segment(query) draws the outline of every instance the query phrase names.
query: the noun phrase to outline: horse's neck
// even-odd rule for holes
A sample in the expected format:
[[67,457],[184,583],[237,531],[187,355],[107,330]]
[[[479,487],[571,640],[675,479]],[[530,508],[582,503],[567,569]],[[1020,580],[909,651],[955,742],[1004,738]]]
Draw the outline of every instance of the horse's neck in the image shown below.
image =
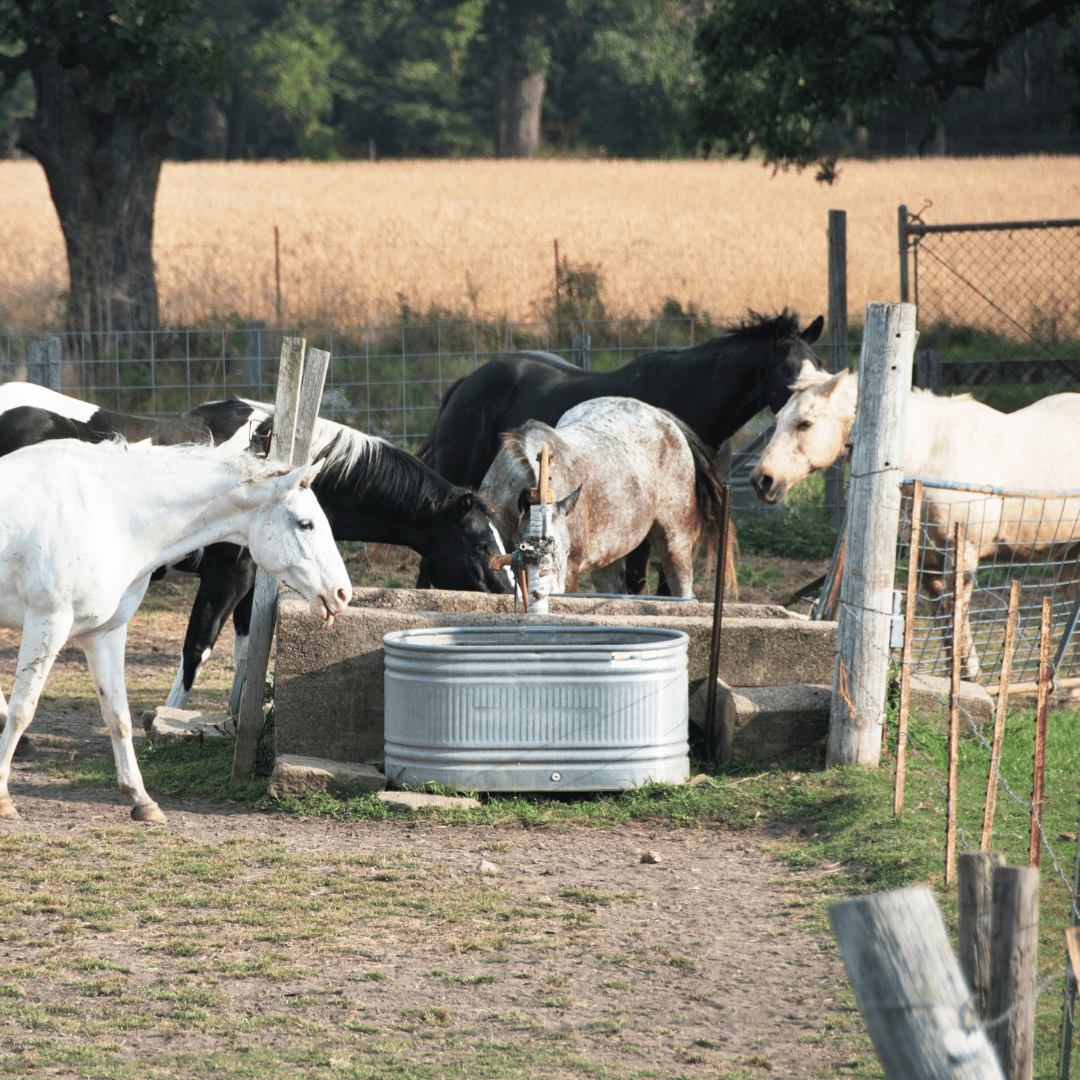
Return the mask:
[[123,503],[128,521],[130,535],[140,550],[144,573],[208,544],[227,541],[246,546],[253,506],[236,498],[240,477],[227,460],[196,459],[179,456],[171,460],[156,456],[146,463],[145,475],[140,478],[138,489],[126,497],[121,489],[115,492]]
[[958,421],[963,422],[952,410],[942,407],[940,402],[923,394],[912,391],[909,397],[905,438],[904,471],[910,475],[925,475],[928,469],[932,471],[940,466],[934,461],[941,456],[941,449],[949,447],[954,441],[950,436]]

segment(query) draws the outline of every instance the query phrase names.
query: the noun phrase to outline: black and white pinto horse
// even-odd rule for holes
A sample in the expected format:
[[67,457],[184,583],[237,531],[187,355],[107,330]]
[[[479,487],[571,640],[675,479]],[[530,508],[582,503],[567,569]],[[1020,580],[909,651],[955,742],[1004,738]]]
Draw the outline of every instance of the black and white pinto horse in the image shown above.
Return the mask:
[[[766,405],[777,412],[792,394],[791,388],[808,368],[820,368],[810,345],[820,336],[824,320],[819,316],[800,334],[798,319],[787,310],[771,319],[754,314],[738,328],[691,348],[662,350],[642,355],[614,372],[585,371],[542,351],[509,353],[492,360],[452,384],[444,394],[434,426],[416,454],[452,483],[478,488],[501,447],[500,434],[534,419],[555,427],[566,411],[588,399],[610,396],[635,398],[672,413],[715,452]],[[647,541],[627,558],[627,585],[630,592],[641,592],[649,549]]]
[[[376,542],[409,546],[428,561],[435,588],[508,593],[512,587],[506,574],[488,569],[491,557],[504,551],[487,509],[471,490],[453,485],[410,454],[383,440],[322,418],[316,424],[310,459],[326,461],[312,486],[338,540]],[[211,441],[227,452],[265,446],[272,426],[273,406],[239,399],[204,404],[176,418],[157,418],[112,412],[31,384],[0,384],[0,455],[48,439],[73,438],[95,443],[119,434],[132,441],[147,439],[162,445]],[[249,629],[256,566],[245,549],[226,543],[212,544],[155,573],[154,579],[193,573],[201,579],[183,645],[181,664],[167,704],[184,708],[199,668],[205,662],[230,614],[234,620],[234,660],[243,654]]]

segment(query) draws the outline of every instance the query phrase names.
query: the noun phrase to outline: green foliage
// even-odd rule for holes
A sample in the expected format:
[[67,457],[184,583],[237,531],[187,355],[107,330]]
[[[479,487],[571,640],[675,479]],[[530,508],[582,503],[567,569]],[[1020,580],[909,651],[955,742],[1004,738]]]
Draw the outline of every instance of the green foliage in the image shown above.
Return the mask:
[[757,503],[737,514],[735,520],[740,553],[796,559],[826,558],[831,555],[838,537],[829,513],[822,504],[824,492],[823,475],[817,474],[803,481],[789,492],[780,512],[763,512]]
[[699,21],[695,48],[702,71],[693,107],[695,129],[702,138],[744,157],[758,150],[768,163],[783,167],[824,163],[819,179],[833,180],[835,155],[822,152],[821,138],[827,124],[845,116],[849,124],[865,127],[876,113],[909,108],[925,121],[924,147],[941,123],[948,100],[959,89],[980,90],[1004,47],[1014,36],[1054,15],[1064,21],[1080,10],[1077,0],[1043,4],[1033,0],[970,0],[962,4],[941,4],[931,0],[831,0],[811,5],[795,0],[721,0]]

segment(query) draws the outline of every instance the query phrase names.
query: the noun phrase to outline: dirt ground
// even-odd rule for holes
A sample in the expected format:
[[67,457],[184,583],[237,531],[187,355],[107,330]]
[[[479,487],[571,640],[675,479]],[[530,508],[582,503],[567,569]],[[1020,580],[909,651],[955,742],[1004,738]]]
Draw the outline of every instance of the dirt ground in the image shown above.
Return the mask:
[[[52,759],[109,755],[109,742],[78,651],[63,652],[30,731],[36,749],[14,765],[10,787],[22,819],[0,823],[0,834],[78,838],[102,829],[165,830],[208,845],[248,838],[259,848],[281,846],[317,868],[345,855],[389,853],[406,848],[417,858],[415,889],[421,896],[435,884],[481,882],[480,860],[496,865],[498,886],[520,904],[551,903],[551,915],[529,925],[533,937],[499,940],[496,956],[457,946],[417,922],[397,924],[391,933],[369,936],[359,924],[340,948],[313,956],[302,939],[274,948],[317,971],[285,984],[249,978],[219,985],[231,999],[226,1008],[244,1017],[257,1016],[283,995],[332,1028],[362,1010],[364,1021],[384,1030],[419,1010],[442,1008],[485,1038],[506,1037],[507,1026],[572,1036],[577,1054],[600,1066],[666,1076],[765,1075],[795,1077],[838,1074],[865,1063],[866,1047],[847,1028],[846,981],[829,935],[806,923],[806,907],[841,884],[840,866],[795,873],[769,852],[786,834],[780,826],[740,832],[710,828],[527,829],[523,827],[454,827],[404,819],[375,823],[338,823],[204,799],[159,798],[169,824],[155,827],[130,822],[127,802],[115,789],[70,786],[38,768]],[[149,704],[150,688],[170,683],[183,616],[162,611],[138,614],[129,628],[128,681],[140,706]],[[111,932],[78,935],[66,947],[132,971],[127,988],[184,972],[184,960],[164,955],[148,933]],[[35,964],[42,939],[64,934],[62,912],[25,918],[28,941],[0,937],[0,964]],[[214,1038],[194,1029],[173,1031],[167,1041],[169,1055],[213,1050]],[[629,901],[586,904],[595,917],[577,927],[573,890],[636,895]],[[0,681],[8,691],[18,634],[0,630]],[[42,1004],[71,999],[72,990],[30,980],[22,989]],[[154,1030],[126,1032],[128,1051],[138,1059],[163,1044]],[[0,1057],[17,1051],[27,1033],[5,1018],[0,1021]],[[227,686],[228,664],[216,659],[209,682]],[[353,1006],[336,1017],[326,1004],[328,993]],[[390,977],[358,983],[358,972],[369,968]],[[78,1001],[91,1017],[104,1006],[93,997]],[[496,928],[475,917],[470,932],[481,935]],[[246,1040],[281,1038],[271,1028]],[[503,976],[495,983],[477,979],[495,969]],[[658,854],[657,863],[642,863],[645,851]],[[227,633],[217,652],[227,657]]]

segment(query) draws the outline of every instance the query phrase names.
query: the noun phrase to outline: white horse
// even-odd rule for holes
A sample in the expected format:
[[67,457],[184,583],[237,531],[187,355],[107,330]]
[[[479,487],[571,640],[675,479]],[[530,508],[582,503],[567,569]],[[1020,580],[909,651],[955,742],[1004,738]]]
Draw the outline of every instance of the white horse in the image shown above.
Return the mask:
[[61,439],[23,448],[0,460],[0,625],[23,629],[9,710],[0,694],[0,718],[6,721],[0,741],[0,818],[18,816],[7,789],[15,743],[32,720],[44,682],[61,647],[70,639],[83,649],[112,741],[121,793],[132,797],[135,820],[165,821],[163,813],[146,792],[136,761],[124,679],[125,626],[142,599],[154,569],[206,544],[227,541],[248,547],[257,563],[306,598],[313,612],[330,624],[351,598],[350,581],[325,516],[310,488],[319,466],[287,470],[248,456],[225,458],[206,447],[156,447],[118,442],[95,445]]
[[550,529],[555,541],[553,571],[544,577],[544,592],[576,592],[579,573],[590,571],[598,591],[626,592],[625,577],[619,560],[647,538],[658,552],[673,596],[692,597],[693,546],[703,534],[715,541],[719,520],[719,491],[722,480],[710,452],[693,433],[672,414],[632,398],[604,397],[587,400],[564,413],[555,429],[536,419],[501,435],[503,446],[478,489],[480,498],[492,509],[495,525],[509,551],[524,537],[528,524],[527,492],[538,485],[538,456],[545,445],[551,452],[550,485],[554,494]]
[[[987,486],[1010,491],[1066,492],[1080,490],[1080,394],[1054,394],[1012,413],[1004,414],[965,395],[938,397],[926,390],[913,390],[908,401],[904,474]],[[1080,498],[1011,498],[938,488],[925,488],[923,516],[927,530],[923,585],[933,598],[942,595],[946,556],[956,522],[964,523],[967,539],[960,559],[965,576],[965,612],[979,561],[1005,549],[1021,560],[1075,561],[1080,542]],[[857,402],[857,379],[846,371],[830,377],[820,372],[808,375],[776,417],[776,431],[750,476],[758,497],[769,503],[781,502],[790,487],[812,473],[824,469],[842,455],[851,433]],[[966,615],[961,635],[966,679],[975,680],[980,672]]]

